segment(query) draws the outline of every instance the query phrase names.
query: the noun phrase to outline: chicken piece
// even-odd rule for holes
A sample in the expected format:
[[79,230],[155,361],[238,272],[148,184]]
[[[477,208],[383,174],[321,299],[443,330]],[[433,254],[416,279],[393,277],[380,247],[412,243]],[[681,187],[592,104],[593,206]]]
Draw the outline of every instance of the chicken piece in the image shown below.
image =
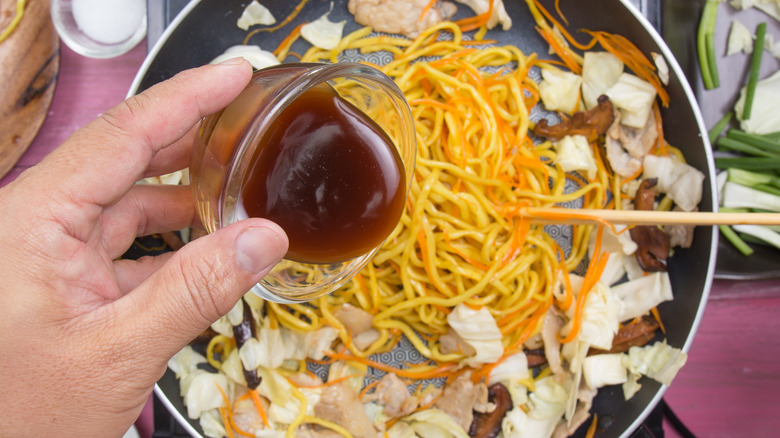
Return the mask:
[[416,37],[422,31],[439,23],[450,19],[457,11],[457,5],[447,1],[438,1],[426,12],[424,17],[420,19],[421,14],[428,4],[430,0],[349,0],[348,7],[349,12],[354,15],[355,21],[362,25],[372,27],[375,31],[396,34],[401,34],[411,38]]
[[617,110],[614,114],[614,121],[607,131],[605,146],[608,160],[613,170],[619,175],[627,178],[636,175],[642,168],[644,158],[656,142],[658,134],[655,128],[655,119],[652,112],[647,123],[642,129],[631,128],[620,123],[621,117]]
[[399,377],[392,373],[388,373],[382,378],[377,386],[375,391],[364,399],[365,402],[375,401],[384,407],[384,413],[391,418],[403,417],[413,412],[418,407],[418,399],[410,394],[406,385]]
[[548,125],[548,121],[545,119],[540,120],[533,129],[534,134],[554,141],[558,141],[569,135],[581,135],[586,137],[590,143],[594,141],[600,136],[604,135],[613,123],[615,117],[615,113],[612,103],[606,95],[601,95],[598,99],[598,105],[590,110],[576,112],[569,118],[555,125]]
[[488,403],[488,390],[486,384],[481,382],[475,385],[472,381],[470,372],[465,372],[444,388],[442,395],[436,402],[434,406],[449,414],[465,431],[469,430],[474,417],[474,407],[478,405],[484,405]]
[[468,6],[478,15],[488,12],[491,1],[493,2],[493,11],[490,18],[487,23],[488,30],[494,28],[497,24],[501,24],[503,30],[505,31],[510,29],[512,25],[512,21],[506,10],[502,0],[457,0],[458,2]]
[[[695,225],[668,225],[663,227],[663,231],[670,237],[670,247],[690,248],[694,237]],[[676,211],[684,211],[679,206],[675,206],[673,210]],[[692,210],[693,211],[698,211],[698,206]]]
[[447,333],[439,338],[440,348],[441,354],[450,354],[454,353],[458,354],[462,354],[467,357],[472,356],[476,354],[476,350],[458,334],[455,330],[449,329]]
[[[630,234],[632,239],[637,244],[636,257],[637,261],[644,271],[649,272],[667,271],[666,262],[670,251],[669,236],[656,226],[652,225],[650,226],[636,226],[630,229]],[[635,197],[634,204],[636,210],[653,210],[654,206],[656,179],[652,178],[643,180],[640,186]]]
[[334,317],[346,327],[352,337],[354,337],[373,328],[373,315],[357,307],[345,303],[334,311]]
[[341,426],[348,430],[355,438],[377,438],[378,435],[367,415],[364,409],[358,394],[350,385],[347,381],[343,381],[336,384],[326,386],[323,390],[321,399],[314,407],[315,415],[324,420],[332,422]]

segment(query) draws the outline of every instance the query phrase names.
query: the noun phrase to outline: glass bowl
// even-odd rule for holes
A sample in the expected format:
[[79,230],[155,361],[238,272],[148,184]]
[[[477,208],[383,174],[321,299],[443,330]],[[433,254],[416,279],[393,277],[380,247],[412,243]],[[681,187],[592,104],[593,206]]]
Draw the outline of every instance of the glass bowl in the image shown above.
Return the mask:
[[[256,71],[247,88],[225,109],[203,119],[193,145],[190,169],[191,184],[199,215],[207,231],[211,232],[252,215],[265,217],[278,222],[290,237],[290,249],[284,259],[251,290],[266,300],[284,303],[304,302],[332,292],[344,284],[367,264],[396,226],[401,216],[414,171],[416,144],[412,114],[402,92],[390,78],[373,67],[356,63],[319,64],[315,63],[293,63],[279,65]],[[312,115],[320,105],[307,99],[314,94],[323,92],[333,96],[338,103],[354,110],[385,139],[383,157],[392,156],[393,168],[372,167],[363,162],[352,160],[363,152],[356,142],[334,141],[332,120],[334,111],[324,104],[319,113]],[[366,174],[370,180],[394,181],[395,194],[392,213],[371,216],[367,213],[375,199],[388,199],[381,186],[374,191],[355,181],[353,175]],[[267,204],[283,204],[283,214],[254,214],[251,201],[263,198]],[[332,255],[326,252],[343,244],[351,246],[362,242],[365,247],[355,246],[350,254]],[[315,253],[297,249],[319,240],[326,241]],[[306,137],[299,133],[309,129],[326,133],[325,137]],[[311,148],[319,142],[328,143],[327,155]],[[357,141],[369,137],[365,126],[359,125]],[[361,229],[374,233],[374,239],[359,240]],[[338,218],[338,232],[323,225],[327,220],[333,221]],[[321,199],[339,207],[335,212],[322,207]],[[280,141],[278,133],[284,131],[292,140]],[[259,170],[258,163],[267,156],[274,156]],[[292,160],[309,160],[302,164],[288,165]],[[312,205],[320,205],[319,210],[305,211]],[[291,187],[297,190],[291,196],[287,190]],[[280,186],[274,185],[281,179],[286,181]]]
[[51,17],[56,30],[62,41],[70,48],[81,55],[92,58],[112,58],[126,53],[144,39],[147,30],[146,9],[146,0],[51,0]]

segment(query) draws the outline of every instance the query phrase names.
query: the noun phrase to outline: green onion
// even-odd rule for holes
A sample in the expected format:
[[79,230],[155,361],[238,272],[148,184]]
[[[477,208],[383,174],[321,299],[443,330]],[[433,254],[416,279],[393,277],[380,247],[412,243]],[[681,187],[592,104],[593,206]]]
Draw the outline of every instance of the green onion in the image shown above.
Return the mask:
[[725,149],[761,157],[766,157],[770,158],[775,157],[780,157],[780,155],[770,152],[768,152],[752,145],[727,137],[722,137],[717,140],[717,145],[719,149]]
[[727,134],[727,137],[765,150],[780,154],[780,142],[764,135],[761,135],[749,133],[736,129],[730,129]]
[[754,157],[718,157],[714,159],[716,167],[722,169],[737,168],[749,170],[773,170],[780,167],[780,158]]
[[708,133],[709,141],[710,139],[710,144],[715,144],[717,139],[728,124],[731,120],[733,116],[733,112],[728,112],[712,127]]
[[753,102],[760,69],[765,39],[767,23],[763,22],[758,25],[756,32],[756,38],[754,45],[750,68],[748,82],[746,88],[745,101],[742,116],[742,120],[746,120],[750,119]]
[[724,225],[720,225],[719,229],[722,235],[741,253],[746,256],[750,255],[754,252],[752,248],[743,240],[728,226]]
[[717,88],[719,84],[715,51],[713,42],[718,9],[720,0],[707,0],[703,8],[697,34],[697,47],[699,62],[705,89],[710,89]]

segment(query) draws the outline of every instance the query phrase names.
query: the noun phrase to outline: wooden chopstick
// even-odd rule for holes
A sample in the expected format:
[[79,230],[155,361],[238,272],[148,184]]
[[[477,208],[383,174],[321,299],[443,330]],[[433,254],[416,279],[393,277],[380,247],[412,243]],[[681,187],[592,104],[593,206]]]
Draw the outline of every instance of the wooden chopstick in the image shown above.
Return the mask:
[[593,224],[602,223],[629,225],[702,225],[700,226],[749,224],[758,225],[780,225],[780,213],[751,213],[652,211],[626,210],[574,209],[559,207],[527,207],[521,210],[521,216],[531,219],[534,223],[566,224]]

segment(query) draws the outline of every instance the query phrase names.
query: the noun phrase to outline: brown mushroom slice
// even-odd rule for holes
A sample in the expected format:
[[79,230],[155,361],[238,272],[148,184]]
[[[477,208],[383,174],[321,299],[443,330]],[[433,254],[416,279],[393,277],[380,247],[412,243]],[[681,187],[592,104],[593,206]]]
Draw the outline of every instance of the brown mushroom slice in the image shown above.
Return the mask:
[[634,346],[644,346],[654,338],[657,330],[661,326],[655,318],[646,315],[634,322],[622,326],[614,337],[611,349],[607,351],[595,349],[590,349],[589,354],[616,353],[624,353]]
[[[647,272],[667,271],[666,262],[670,249],[669,236],[656,226],[636,226],[630,229],[630,235],[638,247],[636,251],[636,258],[641,268]],[[644,180],[637,191],[634,202],[636,210],[652,210],[654,205],[655,193],[654,187],[656,186],[657,180],[653,178]]]
[[[243,318],[240,324],[233,327],[234,338],[236,342],[236,346],[239,350],[243,346],[245,342],[251,338],[257,338],[257,333],[255,323],[250,307],[242,298],[243,310]],[[242,366],[243,372],[247,385],[250,389],[254,389],[258,387],[261,382],[261,378],[258,375],[256,370],[248,370]]]
[[501,430],[502,422],[504,417],[508,411],[512,409],[512,402],[511,397],[506,387],[500,383],[495,383],[488,388],[488,400],[496,406],[492,411],[483,413],[476,413],[469,429],[469,436],[477,438],[493,438],[497,436]]
[[589,142],[595,141],[599,136],[604,135],[614,120],[614,113],[612,103],[606,95],[601,95],[598,100],[598,105],[590,110],[577,112],[568,119],[554,125],[548,125],[547,120],[543,119],[536,124],[533,131],[535,135],[555,141],[557,141],[568,135],[581,135],[586,137]]

